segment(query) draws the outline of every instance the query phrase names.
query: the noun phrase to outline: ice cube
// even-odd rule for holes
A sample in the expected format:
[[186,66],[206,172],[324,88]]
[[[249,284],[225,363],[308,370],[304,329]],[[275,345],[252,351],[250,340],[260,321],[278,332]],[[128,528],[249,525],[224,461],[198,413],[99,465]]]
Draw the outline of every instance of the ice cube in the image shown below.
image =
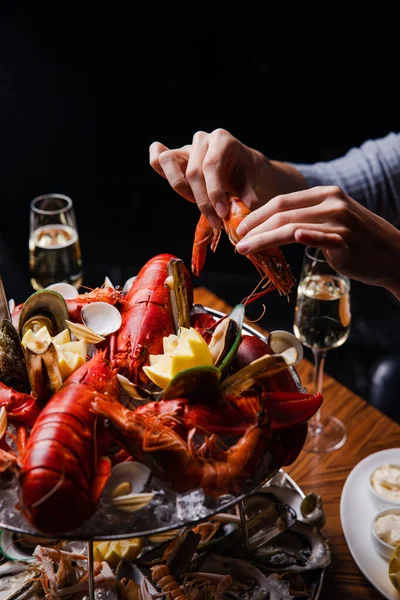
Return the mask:
[[207,510],[204,504],[205,497],[202,489],[197,489],[177,496],[176,501],[176,514],[179,521],[190,521],[202,518],[207,515]]

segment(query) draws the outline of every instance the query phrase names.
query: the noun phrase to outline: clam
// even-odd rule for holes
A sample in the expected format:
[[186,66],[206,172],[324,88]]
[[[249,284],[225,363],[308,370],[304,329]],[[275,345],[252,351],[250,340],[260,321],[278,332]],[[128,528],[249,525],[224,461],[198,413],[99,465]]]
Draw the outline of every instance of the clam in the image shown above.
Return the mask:
[[235,356],[241,340],[241,334],[243,325],[245,310],[243,305],[239,304],[222,320],[218,324],[214,330],[210,341],[209,346],[213,359],[213,365],[219,367],[222,373],[225,374]]
[[149,504],[153,498],[154,494],[153,491],[149,493],[125,494],[113,498],[112,501],[113,506],[124,512],[135,512],[143,508]]
[[123,286],[123,290],[122,290],[124,294],[127,294],[130,289],[131,288],[133,283],[137,277],[138,276],[133,276],[126,280],[126,281]]
[[21,340],[27,330],[31,329],[35,332],[45,325],[53,338],[55,336],[66,328],[66,319],[68,319],[68,311],[66,302],[62,295],[55,291],[45,289],[34,293],[26,300],[21,310],[19,321],[19,335]]
[[30,393],[30,385],[24,353],[18,333],[11,321],[4,319],[0,324],[0,382],[18,391],[26,393]]
[[145,402],[153,399],[152,398],[151,393],[146,390],[140,386],[132,382],[127,378],[121,374],[117,374],[118,380],[123,390],[127,393],[129,397],[140,402]]
[[[137,461],[124,461],[113,466],[111,473],[105,488],[105,492],[113,502],[118,496],[119,498],[128,495],[138,495],[146,488],[151,476],[151,470],[145,465]],[[118,493],[122,491],[124,493]]]
[[84,305],[81,311],[81,316],[83,323],[97,334],[102,336],[106,336],[116,331],[120,328],[122,321],[122,316],[118,309],[114,306],[105,302],[95,302]]
[[79,294],[77,288],[70,284],[65,282],[58,282],[60,283],[55,283],[48,286],[44,289],[55,291],[62,295],[64,299],[72,299],[76,298]]
[[85,325],[79,323],[75,323],[68,320],[66,320],[66,324],[71,332],[78,340],[82,340],[90,344],[96,344],[100,342],[105,340],[106,338],[96,333],[91,329]]
[[267,340],[269,345],[276,354],[280,354],[292,346],[296,349],[298,355],[295,363],[293,363],[293,367],[302,361],[304,352],[303,346],[299,339],[293,334],[287,331],[283,330],[275,330],[270,332]]

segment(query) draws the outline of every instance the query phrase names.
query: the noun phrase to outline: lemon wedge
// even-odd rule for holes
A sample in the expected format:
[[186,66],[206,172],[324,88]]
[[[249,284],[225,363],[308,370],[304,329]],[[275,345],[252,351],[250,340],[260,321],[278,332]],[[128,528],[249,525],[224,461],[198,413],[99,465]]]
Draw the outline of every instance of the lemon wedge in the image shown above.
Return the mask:
[[43,345],[48,345],[51,343],[52,339],[48,330],[46,326],[42,326],[36,333],[32,329],[28,329],[25,333],[21,341],[22,345],[26,348],[28,344],[35,344],[36,342],[43,343]]
[[393,552],[389,562],[389,577],[391,582],[397,591],[400,592],[400,545],[397,545]]
[[68,328],[66,328],[58,334],[52,338],[53,343],[57,345],[60,345],[65,344],[71,342],[71,337],[70,332]]
[[88,351],[87,344],[83,339],[78,341],[70,341],[58,346],[58,348],[62,353],[67,352],[71,352],[79,355],[86,360],[87,352]]
[[95,542],[93,551],[94,553],[94,560],[99,561],[106,561],[111,568],[115,568],[121,560],[132,561],[136,559],[140,552],[143,546],[143,538],[129,538],[113,541]]
[[150,355],[149,358],[150,365],[143,367],[144,373],[148,376],[150,380],[162,389],[166,387],[175,375],[184,370],[195,367],[206,366],[211,366],[213,362],[212,356],[208,345],[200,333],[193,328],[186,328],[182,327],[178,336],[172,335],[164,337],[163,344],[164,354],[158,355]]
[[58,354],[58,361],[62,377],[64,381],[77,369],[86,362],[84,357],[82,355],[72,352],[70,352],[61,348],[57,350]]

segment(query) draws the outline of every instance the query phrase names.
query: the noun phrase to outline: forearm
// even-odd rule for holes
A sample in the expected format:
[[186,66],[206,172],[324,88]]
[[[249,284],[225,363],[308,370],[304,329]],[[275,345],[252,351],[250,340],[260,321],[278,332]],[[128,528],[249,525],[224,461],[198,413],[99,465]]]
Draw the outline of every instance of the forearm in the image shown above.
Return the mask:
[[306,189],[309,187],[305,178],[301,172],[294,165],[280,161],[269,160],[262,156],[262,167],[255,187],[255,191],[259,199],[261,205],[263,205],[272,198],[278,195],[285,194]]
[[311,165],[301,164],[293,164],[303,175],[307,183],[307,187],[313,187],[317,185],[339,185],[347,194],[372,211],[396,225],[400,224],[400,134],[390,133],[386,137],[376,140],[368,140],[358,148],[351,149],[347,154],[340,158],[325,162],[319,162]]

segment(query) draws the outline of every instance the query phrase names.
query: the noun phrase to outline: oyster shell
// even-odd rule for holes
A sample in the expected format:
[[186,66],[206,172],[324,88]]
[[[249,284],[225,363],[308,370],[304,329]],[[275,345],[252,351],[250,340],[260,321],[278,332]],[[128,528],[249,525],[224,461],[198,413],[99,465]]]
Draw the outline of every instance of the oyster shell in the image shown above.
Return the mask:
[[319,568],[323,568],[329,565],[331,560],[331,554],[328,542],[315,527],[312,527],[301,521],[297,520],[291,527],[261,547],[252,554],[252,560],[265,571],[278,572],[290,571],[301,572]]

